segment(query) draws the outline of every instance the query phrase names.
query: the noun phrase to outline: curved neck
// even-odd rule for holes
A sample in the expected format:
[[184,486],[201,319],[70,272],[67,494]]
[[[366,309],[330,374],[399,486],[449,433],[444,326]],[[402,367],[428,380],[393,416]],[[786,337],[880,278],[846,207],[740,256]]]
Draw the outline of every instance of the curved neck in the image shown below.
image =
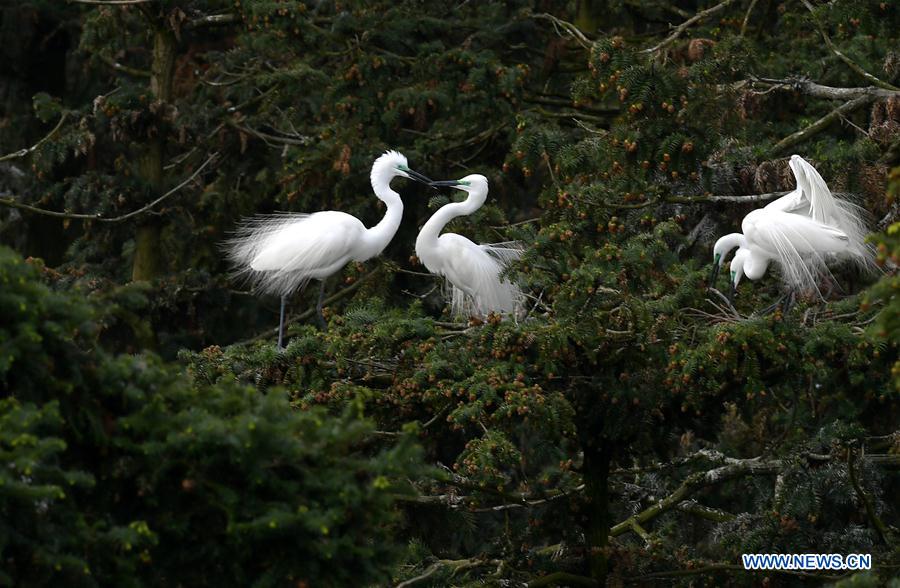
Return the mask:
[[447,204],[442,207],[435,213],[431,217],[425,224],[417,237],[416,244],[417,249],[422,245],[436,241],[444,227],[452,220],[457,217],[471,214],[478,210],[484,203],[486,195],[474,191],[469,193],[468,197],[463,202],[454,202]]
[[390,180],[377,182],[373,179],[372,185],[376,196],[387,205],[387,209],[381,221],[366,231],[367,257],[373,257],[381,252],[389,243],[397,231],[402,220],[403,204],[399,194],[390,188]]
[[745,238],[743,234],[739,233],[732,233],[719,238],[714,247],[714,253],[717,257],[717,261],[720,266],[724,263],[725,257],[734,249],[745,245]]

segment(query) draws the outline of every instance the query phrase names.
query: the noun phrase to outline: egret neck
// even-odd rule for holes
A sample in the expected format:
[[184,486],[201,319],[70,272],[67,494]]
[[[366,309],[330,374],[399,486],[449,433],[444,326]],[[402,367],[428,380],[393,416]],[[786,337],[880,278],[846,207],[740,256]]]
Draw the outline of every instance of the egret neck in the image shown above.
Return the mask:
[[360,250],[360,256],[356,261],[365,261],[383,251],[396,233],[401,223],[403,211],[403,203],[399,194],[390,187],[390,182],[396,175],[393,169],[373,170],[371,181],[374,193],[387,207],[385,214],[381,221],[366,231],[365,240]]
[[[463,201],[446,204],[427,221],[420,231],[416,241],[416,251],[426,256],[437,247],[437,240],[441,232],[448,223],[455,218],[472,214],[480,208],[486,200],[488,190],[486,183],[479,183],[471,184],[467,182],[456,180],[441,182],[433,182],[432,186],[451,186],[468,191],[468,197]],[[422,261],[428,265],[424,258]]]

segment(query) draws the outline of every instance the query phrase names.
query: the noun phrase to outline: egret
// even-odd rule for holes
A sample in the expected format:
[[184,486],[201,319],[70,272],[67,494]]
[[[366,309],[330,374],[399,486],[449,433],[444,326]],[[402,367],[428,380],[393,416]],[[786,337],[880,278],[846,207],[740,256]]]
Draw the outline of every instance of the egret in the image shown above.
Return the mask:
[[780,267],[783,280],[791,292],[798,290],[818,290],[819,277],[830,274],[826,263],[831,258],[846,259],[864,268],[871,267],[872,262],[869,248],[864,244],[865,226],[860,208],[848,202],[835,198],[816,169],[797,154],[790,159],[790,166],[797,182],[795,190],[762,208],[752,211],[742,221],[742,233],[733,233],[719,238],[714,247],[713,282],[727,254],[737,246],[738,250],[731,264],[731,286],[733,294],[744,275],[751,280],[762,278],[773,260]]
[[[866,266],[868,262],[868,249],[864,243],[866,232],[862,209],[854,204],[834,197],[824,180],[815,168],[800,156],[795,154],[788,161],[796,182],[795,190],[768,204],[762,210],[774,212],[780,211],[807,217],[842,231],[848,238],[851,246],[844,250]],[[743,244],[745,236],[740,233],[733,233],[724,236],[716,242],[713,252],[714,256],[713,270],[710,283],[714,282],[729,252]],[[764,267],[759,277],[766,271]]]
[[445,296],[450,300],[452,313],[456,316],[473,316],[484,317],[492,312],[514,316],[521,308],[523,296],[520,288],[502,275],[509,262],[520,257],[521,249],[513,243],[485,244],[480,245],[460,235],[453,233],[441,234],[442,229],[454,218],[474,213],[485,203],[488,192],[488,180],[484,175],[473,174],[458,180],[431,182],[432,187],[449,186],[468,193],[467,198],[461,202],[452,202],[441,207],[425,224],[418,235],[415,246],[416,255],[431,273],[444,277],[449,283],[449,288],[445,290]]
[[387,207],[385,215],[379,223],[368,229],[354,216],[338,211],[323,211],[310,214],[284,213],[256,216],[242,222],[233,238],[226,242],[226,252],[237,269],[236,275],[246,278],[261,292],[281,295],[281,302],[278,347],[283,348],[284,318],[286,298],[304,286],[311,278],[321,281],[316,311],[320,327],[326,328],[322,310],[325,280],[340,270],[350,261],[365,261],[381,253],[395,235],[402,218],[403,204],[399,194],[389,186],[395,177],[405,177],[424,183],[431,183],[430,179],[409,168],[407,158],[399,152],[387,151],[375,160],[370,173],[371,184],[375,194]]

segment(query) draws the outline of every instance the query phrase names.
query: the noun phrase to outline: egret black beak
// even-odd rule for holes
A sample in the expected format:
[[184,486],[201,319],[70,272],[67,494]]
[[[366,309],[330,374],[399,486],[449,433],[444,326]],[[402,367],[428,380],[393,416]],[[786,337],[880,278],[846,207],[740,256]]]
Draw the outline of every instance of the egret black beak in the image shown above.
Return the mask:
[[445,187],[443,186],[451,187],[455,187],[463,184],[463,182],[456,180],[445,180],[443,181],[432,181],[431,184],[432,187]]
[[409,178],[421,183],[431,185],[434,183],[431,179],[424,175],[411,169],[407,168],[405,171]]

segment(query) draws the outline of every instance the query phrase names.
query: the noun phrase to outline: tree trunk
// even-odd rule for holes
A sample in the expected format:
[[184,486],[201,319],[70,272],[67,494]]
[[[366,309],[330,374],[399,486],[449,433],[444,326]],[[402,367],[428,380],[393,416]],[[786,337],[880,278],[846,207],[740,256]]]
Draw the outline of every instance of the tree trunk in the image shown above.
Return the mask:
[[583,446],[584,456],[584,472],[583,476],[587,501],[587,512],[585,533],[587,545],[589,551],[588,558],[591,576],[597,581],[600,586],[605,586],[608,569],[608,555],[607,551],[611,521],[609,513],[609,499],[608,484],[610,459],[608,450],[602,440],[592,440]]
[[[176,46],[176,40],[172,32],[160,25],[154,36],[153,58],[150,82],[151,92],[155,101],[164,104],[171,102]],[[151,216],[138,227],[135,239],[135,248],[132,272],[132,281],[151,280],[160,275],[163,266],[160,246],[161,224]],[[163,171],[165,152],[165,133],[161,130],[149,141],[140,161],[139,172],[155,196],[163,191]]]

